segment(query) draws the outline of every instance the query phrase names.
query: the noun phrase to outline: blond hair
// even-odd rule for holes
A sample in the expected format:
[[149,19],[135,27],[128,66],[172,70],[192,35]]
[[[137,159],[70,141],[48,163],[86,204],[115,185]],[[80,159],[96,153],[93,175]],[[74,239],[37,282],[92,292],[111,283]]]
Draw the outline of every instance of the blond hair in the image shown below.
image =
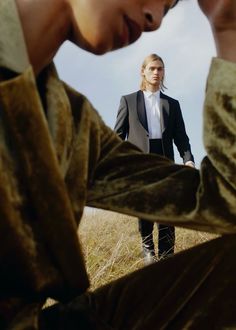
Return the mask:
[[[149,54],[144,60],[142,64],[141,71],[142,72],[150,62],[157,61],[157,60],[161,62],[163,64],[163,68],[165,68],[164,62],[161,57],[156,54]],[[140,85],[140,89],[143,91],[147,90],[146,89],[146,81],[144,76],[142,76],[141,84]],[[164,84],[164,75],[160,85],[160,90],[163,91],[167,88]]]

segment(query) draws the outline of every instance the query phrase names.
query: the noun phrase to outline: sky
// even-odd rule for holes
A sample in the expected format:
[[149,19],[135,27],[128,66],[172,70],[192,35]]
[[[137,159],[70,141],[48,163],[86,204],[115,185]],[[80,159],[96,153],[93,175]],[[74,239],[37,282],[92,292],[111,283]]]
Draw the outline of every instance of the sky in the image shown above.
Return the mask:
[[[132,45],[116,51],[100,56],[96,56],[80,49],[69,42],[64,43],[56,56],[55,61],[60,78],[86,96],[98,111],[107,125],[113,129],[121,96],[138,90],[140,82],[140,68],[145,57],[151,53],[155,53],[161,56],[165,63],[165,84],[168,88],[164,93],[179,100],[196,165],[199,168],[202,159],[205,155],[202,136],[203,112],[203,106],[206,82],[207,77],[212,57],[216,54],[215,47],[208,22],[198,7],[196,0],[183,0],[173,9],[165,17],[159,30],[142,34],[141,38]],[[175,158],[177,163],[183,162],[175,149]]]

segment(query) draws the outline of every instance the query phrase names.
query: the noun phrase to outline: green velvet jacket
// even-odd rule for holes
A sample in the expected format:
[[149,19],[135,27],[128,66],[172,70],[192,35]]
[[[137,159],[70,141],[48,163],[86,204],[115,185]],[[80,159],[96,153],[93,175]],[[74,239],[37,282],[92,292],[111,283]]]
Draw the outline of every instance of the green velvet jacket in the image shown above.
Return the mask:
[[87,99],[62,82],[58,77],[53,63],[46,67],[36,79],[29,62],[19,19],[14,0],[0,0],[0,7],[0,243],[0,324],[6,324],[12,320],[18,312],[30,306],[26,313],[35,315],[47,297],[52,297],[60,301],[65,301],[86,291],[89,285],[77,231],[85,205],[111,210],[139,217],[188,228],[223,234],[236,233],[236,150],[235,146],[236,116],[236,65],[219,59],[213,59],[208,79],[204,112],[204,139],[207,155],[202,162],[200,171],[184,166],[174,164],[167,159],[154,155],[145,155],[130,143],[121,141],[111,129],[107,127]]

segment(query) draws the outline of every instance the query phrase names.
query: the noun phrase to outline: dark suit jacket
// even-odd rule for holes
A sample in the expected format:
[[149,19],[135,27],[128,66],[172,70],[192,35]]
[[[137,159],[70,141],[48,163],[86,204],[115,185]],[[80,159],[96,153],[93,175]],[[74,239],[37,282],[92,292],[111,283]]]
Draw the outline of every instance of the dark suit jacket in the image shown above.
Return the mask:
[[[149,153],[149,136],[146,112],[144,99],[144,95],[142,91],[139,91],[128,95],[122,96],[121,99],[114,131],[124,140],[126,139],[140,148],[144,153]],[[194,161],[189,142],[189,139],[186,133],[185,127],[181,111],[180,106],[178,101],[160,92],[160,109],[161,125],[164,155],[170,159],[174,160],[173,142],[174,142],[184,163],[188,161]]]

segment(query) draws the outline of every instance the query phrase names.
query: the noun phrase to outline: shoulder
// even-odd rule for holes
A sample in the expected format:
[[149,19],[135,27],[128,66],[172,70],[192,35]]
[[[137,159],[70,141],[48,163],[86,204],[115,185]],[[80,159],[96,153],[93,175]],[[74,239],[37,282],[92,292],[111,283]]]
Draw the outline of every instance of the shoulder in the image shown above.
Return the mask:
[[160,98],[168,101],[170,105],[173,105],[171,106],[175,107],[179,108],[180,106],[179,102],[178,100],[171,97],[161,92],[160,97]]
[[169,101],[174,102],[180,102],[178,100],[171,97],[167,95],[162,92],[160,93],[160,97]]
[[122,96],[122,98],[126,98],[124,99],[129,100],[136,98],[138,94],[138,93],[142,93],[142,91],[138,91],[128,94]]

